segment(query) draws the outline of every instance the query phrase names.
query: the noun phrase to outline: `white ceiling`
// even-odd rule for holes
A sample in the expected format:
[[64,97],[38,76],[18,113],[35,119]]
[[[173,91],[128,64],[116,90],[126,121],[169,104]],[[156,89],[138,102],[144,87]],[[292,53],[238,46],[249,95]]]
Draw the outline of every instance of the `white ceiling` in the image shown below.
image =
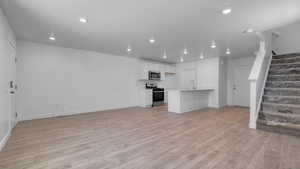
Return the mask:
[[[36,42],[47,43],[62,46],[96,51],[120,55],[127,55],[146,58],[163,61],[162,56],[162,50],[166,47],[168,58],[167,62],[178,62],[180,56],[182,56],[184,45],[189,49],[189,55],[185,56],[185,60],[192,60],[197,58],[204,49],[206,57],[219,56],[224,56],[226,47],[230,47],[232,51],[231,57],[251,56],[258,47],[258,40],[254,34],[243,34],[242,32],[247,28],[253,28],[259,31],[267,30],[293,22],[300,19],[300,0],[1,0],[0,4],[8,18],[16,34],[18,39],[28,40]],[[232,7],[232,13],[228,16],[221,15],[221,10],[228,6]],[[54,32],[57,40],[54,42],[49,42],[48,38],[51,32]],[[88,24],[83,24],[78,21],[80,16],[88,18]],[[209,46],[213,39],[216,41],[218,47],[210,50]],[[126,49],[129,43],[134,51],[128,55]],[[156,40],[156,44],[150,44],[148,40],[153,35]]]

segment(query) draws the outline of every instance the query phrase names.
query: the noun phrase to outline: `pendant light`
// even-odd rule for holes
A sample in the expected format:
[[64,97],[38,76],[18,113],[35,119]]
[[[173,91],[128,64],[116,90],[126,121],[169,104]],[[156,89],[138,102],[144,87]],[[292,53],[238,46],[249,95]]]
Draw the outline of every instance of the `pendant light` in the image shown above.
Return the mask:
[[56,38],[54,34],[55,33],[51,33],[49,37],[49,40],[54,41],[56,40]]
[[167,59],[166,49],[165,51],[164,49],[163,59]]
[[183,54],[186,55],[188,54],[187,48],[184,48]]
[[132,50],[131,46],[129,45],[128,44],[127,51],[127,52],[131,52]]
[[155,43],[155,38],[153,37],[152,36],[149,40],[149,41],[151,44]]
[[204,59],[204,55],[202,51],[199,58],[202,59],[200,60]]
[[211,48],[214,48],[212,49],[216,48],[216,42],[214,41],[212,41]]
[[230,48],[227,48],[226,50],[226,54],[229,55],[231,54],[231,52]]

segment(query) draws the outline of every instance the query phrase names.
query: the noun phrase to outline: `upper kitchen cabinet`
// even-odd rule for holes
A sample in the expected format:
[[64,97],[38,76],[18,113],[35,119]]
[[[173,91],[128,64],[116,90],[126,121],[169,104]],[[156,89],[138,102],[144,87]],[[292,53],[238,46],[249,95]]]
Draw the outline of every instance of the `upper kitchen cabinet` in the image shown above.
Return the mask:
[[159,72],[161,73],[161,80],[165,80],[165,74],[175,74],[176,72],[176,67],[173,65],[161,63],[144,60],[140,60],[139,63],[139,80],[149,80],[148,74],[150,72],[148,71]]
[[148,62],[141,60],[139,63],[139,79],[142,80],[148,80],[148,73],[150,69],[150,66]]
[[165,73],[174,74],[176,73],[176,66],[174,65],[165,65]]
[[157,63],[153,63],[149,62],[148,65],[149,63],[149,71],[157,72],[161,72],[160,67],[161,66]]
[[161,79],[162,81],[166,79],[165,76],[166,65],[162,64],[161,65],[160,63],[159,68],[161,75]]

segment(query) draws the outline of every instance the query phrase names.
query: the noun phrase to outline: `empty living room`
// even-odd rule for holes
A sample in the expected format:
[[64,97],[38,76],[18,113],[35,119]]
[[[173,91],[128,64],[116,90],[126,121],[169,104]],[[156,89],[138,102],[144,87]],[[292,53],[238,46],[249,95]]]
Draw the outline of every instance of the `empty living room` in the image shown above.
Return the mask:
[[0,0],[0,169],[300,169],[300,0],[121,0]]

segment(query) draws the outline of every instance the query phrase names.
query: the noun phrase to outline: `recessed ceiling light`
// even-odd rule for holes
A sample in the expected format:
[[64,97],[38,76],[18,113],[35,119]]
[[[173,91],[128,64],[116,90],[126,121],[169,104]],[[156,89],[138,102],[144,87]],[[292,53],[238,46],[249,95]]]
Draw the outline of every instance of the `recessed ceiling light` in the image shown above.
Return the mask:
[[254,31],[254,29],[253,28],[249,28],[245,30],[244,29],[243,33],[253,33]]
[[225,15],[227,15],[231,13],[232,11],[232,9],[230,8],[226,8],[222,10],[222,14]]
[[54,41],[56,40],[55,36],[52,32],[50,36],[49,35],[49,40]]
[[204,54],[202,52],[199,58],[202,59],[200,60],[204,59]]
[[128,44],[127,51],[127,52],[131,52],[132,50],[131,46],[129,45]]
[[184,60],[182,56],[180,59],[180,62],[184,62]]
[[80,17],[79,20],[81,23],[87,23],[88,21],[86,18],[82,17]]
[[154,42],[155,44],[155,40],[154,37],[151,37],[149,40],[149,42],[153,44]]
[[211,45],[211,48],[216,48],[216,42],[214,40]]
[[229,55],[231,54],[231,51],[228,47],[226,50],[226,54]]

